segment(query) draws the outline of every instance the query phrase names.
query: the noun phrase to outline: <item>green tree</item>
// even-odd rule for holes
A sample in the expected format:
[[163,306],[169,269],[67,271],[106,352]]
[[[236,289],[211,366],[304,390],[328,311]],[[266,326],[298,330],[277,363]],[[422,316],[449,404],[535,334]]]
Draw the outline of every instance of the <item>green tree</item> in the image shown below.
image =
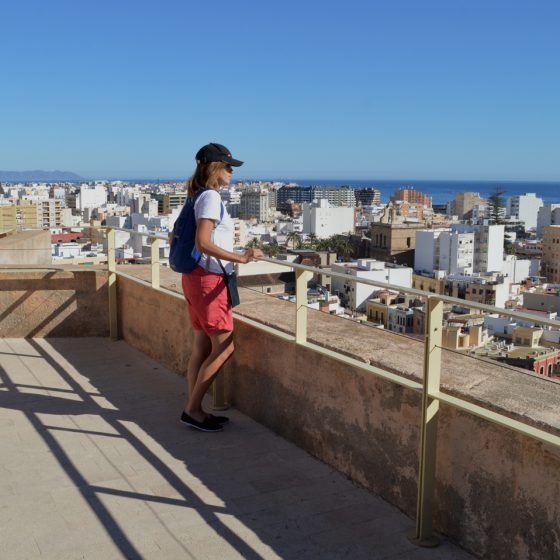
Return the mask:
[[286,241],[286,242],[288,246],[291,242],[292,248],[293,249],[300,249],[302,246],[302,240],[300,234],[296,231],[292,231],[287,234]]
[[275,257],[282,252],[282,248],[276,243],[268,243],[270,244],[265,244],[262,249],[263,251],[268,257],[273,258]]
[[332,251],[334,250],[334,246],[332,238],[328,238],[326,239],[319,239],[316,245],[316,250],[323,251]]
[[343,258],[345,262],[348,262],[354,253],[354,248],[350,240],[349,236],[339,234],[332,237],[331,240],[332,246],[332,250],[336,252],[338,256]]
[[263,245],[261,241],[257,238],[253,238],[246,244],[246,248],[262,248]]
[[491,194],[488,199],[489,204],[490,208],[490,219],[493,224],[500,224],[504,223],[503,209],[504,205],[504,198],[503,196],[505,192],[503,188],[499,185],[496,185],[495,190]]
[[311,249],[316,250],[319,242],[319,240],[315,234],[311,233],[307,236],[307,239],[305,240],[304,247]]
[[515,253],[515,247],[513,243],[508,239],[504,239],[504,250],[505,254],[512,255],[516,254]]

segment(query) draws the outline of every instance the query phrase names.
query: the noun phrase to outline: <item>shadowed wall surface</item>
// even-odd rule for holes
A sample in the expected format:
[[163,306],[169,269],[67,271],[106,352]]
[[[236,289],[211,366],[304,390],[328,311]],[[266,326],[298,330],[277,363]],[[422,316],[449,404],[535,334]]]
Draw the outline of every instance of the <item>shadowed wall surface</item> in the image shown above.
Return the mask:
[[47,271],[8,273],[0,270],[0,337],[24,338],[53,336],[60,337],[89,336],[108,336],[108,304],[107,273],[93,270],[75,271]]

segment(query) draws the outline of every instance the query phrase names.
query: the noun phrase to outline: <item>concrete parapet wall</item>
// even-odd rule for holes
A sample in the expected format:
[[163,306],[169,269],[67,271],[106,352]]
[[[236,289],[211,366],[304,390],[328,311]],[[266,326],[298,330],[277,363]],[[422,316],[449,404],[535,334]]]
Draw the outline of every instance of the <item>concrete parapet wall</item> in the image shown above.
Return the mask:
[[16,265],[20,266],[39,265],[49,265],[52,263],[51,250],[51,238],[49,230],[33,230],[29,231],[17,232],[0,238],[0,265]]
[[[350,366],[236,319],[235,330],[236,351],[226,370],[229,398],[236,407],[415,517],[417,486],[421,394],[379,378],[360,368]],[[442,404],[438,432],[437,478],[435,520],[437,529],[481,557],[495,559],[560,559],[560,453],[542,443]],[[518,371],[444,352],[442,377],[444,390],[558,434],[559,426],[560,385],[546,382]],[[176,297],[119,277],[118,288],[120,326],[123,339],[179,373],[185,372],[191,344],[190,326],[185,305]],[[309,313],[309,336],[318,345],[336,347],[345,354],[416,380],[421,373],[423,343],[316,312]],[[238,313],[291,332],[295,306],[254,293],[244,294]]]
[[107,274],[99,271],[70,271],[4,272],[0,270],[0,337],[5,338],[97,336],[109,336]]

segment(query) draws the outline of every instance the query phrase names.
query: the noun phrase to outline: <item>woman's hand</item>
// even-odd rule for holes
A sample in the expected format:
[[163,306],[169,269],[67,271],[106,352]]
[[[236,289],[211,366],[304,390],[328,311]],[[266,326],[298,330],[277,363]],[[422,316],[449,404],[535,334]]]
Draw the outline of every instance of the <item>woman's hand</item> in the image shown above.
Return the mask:
[[264,257],[264,254],[262,250],[257,248],[251,248],[246,251],[243,256],[243,263],[245,264],[251,261],[251,260]]

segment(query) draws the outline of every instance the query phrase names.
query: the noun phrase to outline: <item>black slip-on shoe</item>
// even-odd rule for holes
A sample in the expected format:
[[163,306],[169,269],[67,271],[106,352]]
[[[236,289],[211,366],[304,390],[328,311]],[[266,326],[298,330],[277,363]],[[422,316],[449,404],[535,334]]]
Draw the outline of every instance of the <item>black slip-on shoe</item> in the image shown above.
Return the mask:
[[216,424],[224,424],[230,421],[229,417],[210,414],[206,414],[206,419]]
[[181,422],[193,428],[206,432],[215,432],[222,431],[223,427],[219,424],[209,421],[207,417],[201,422],[191,417],[187,413],[183,412],[180,419]]

